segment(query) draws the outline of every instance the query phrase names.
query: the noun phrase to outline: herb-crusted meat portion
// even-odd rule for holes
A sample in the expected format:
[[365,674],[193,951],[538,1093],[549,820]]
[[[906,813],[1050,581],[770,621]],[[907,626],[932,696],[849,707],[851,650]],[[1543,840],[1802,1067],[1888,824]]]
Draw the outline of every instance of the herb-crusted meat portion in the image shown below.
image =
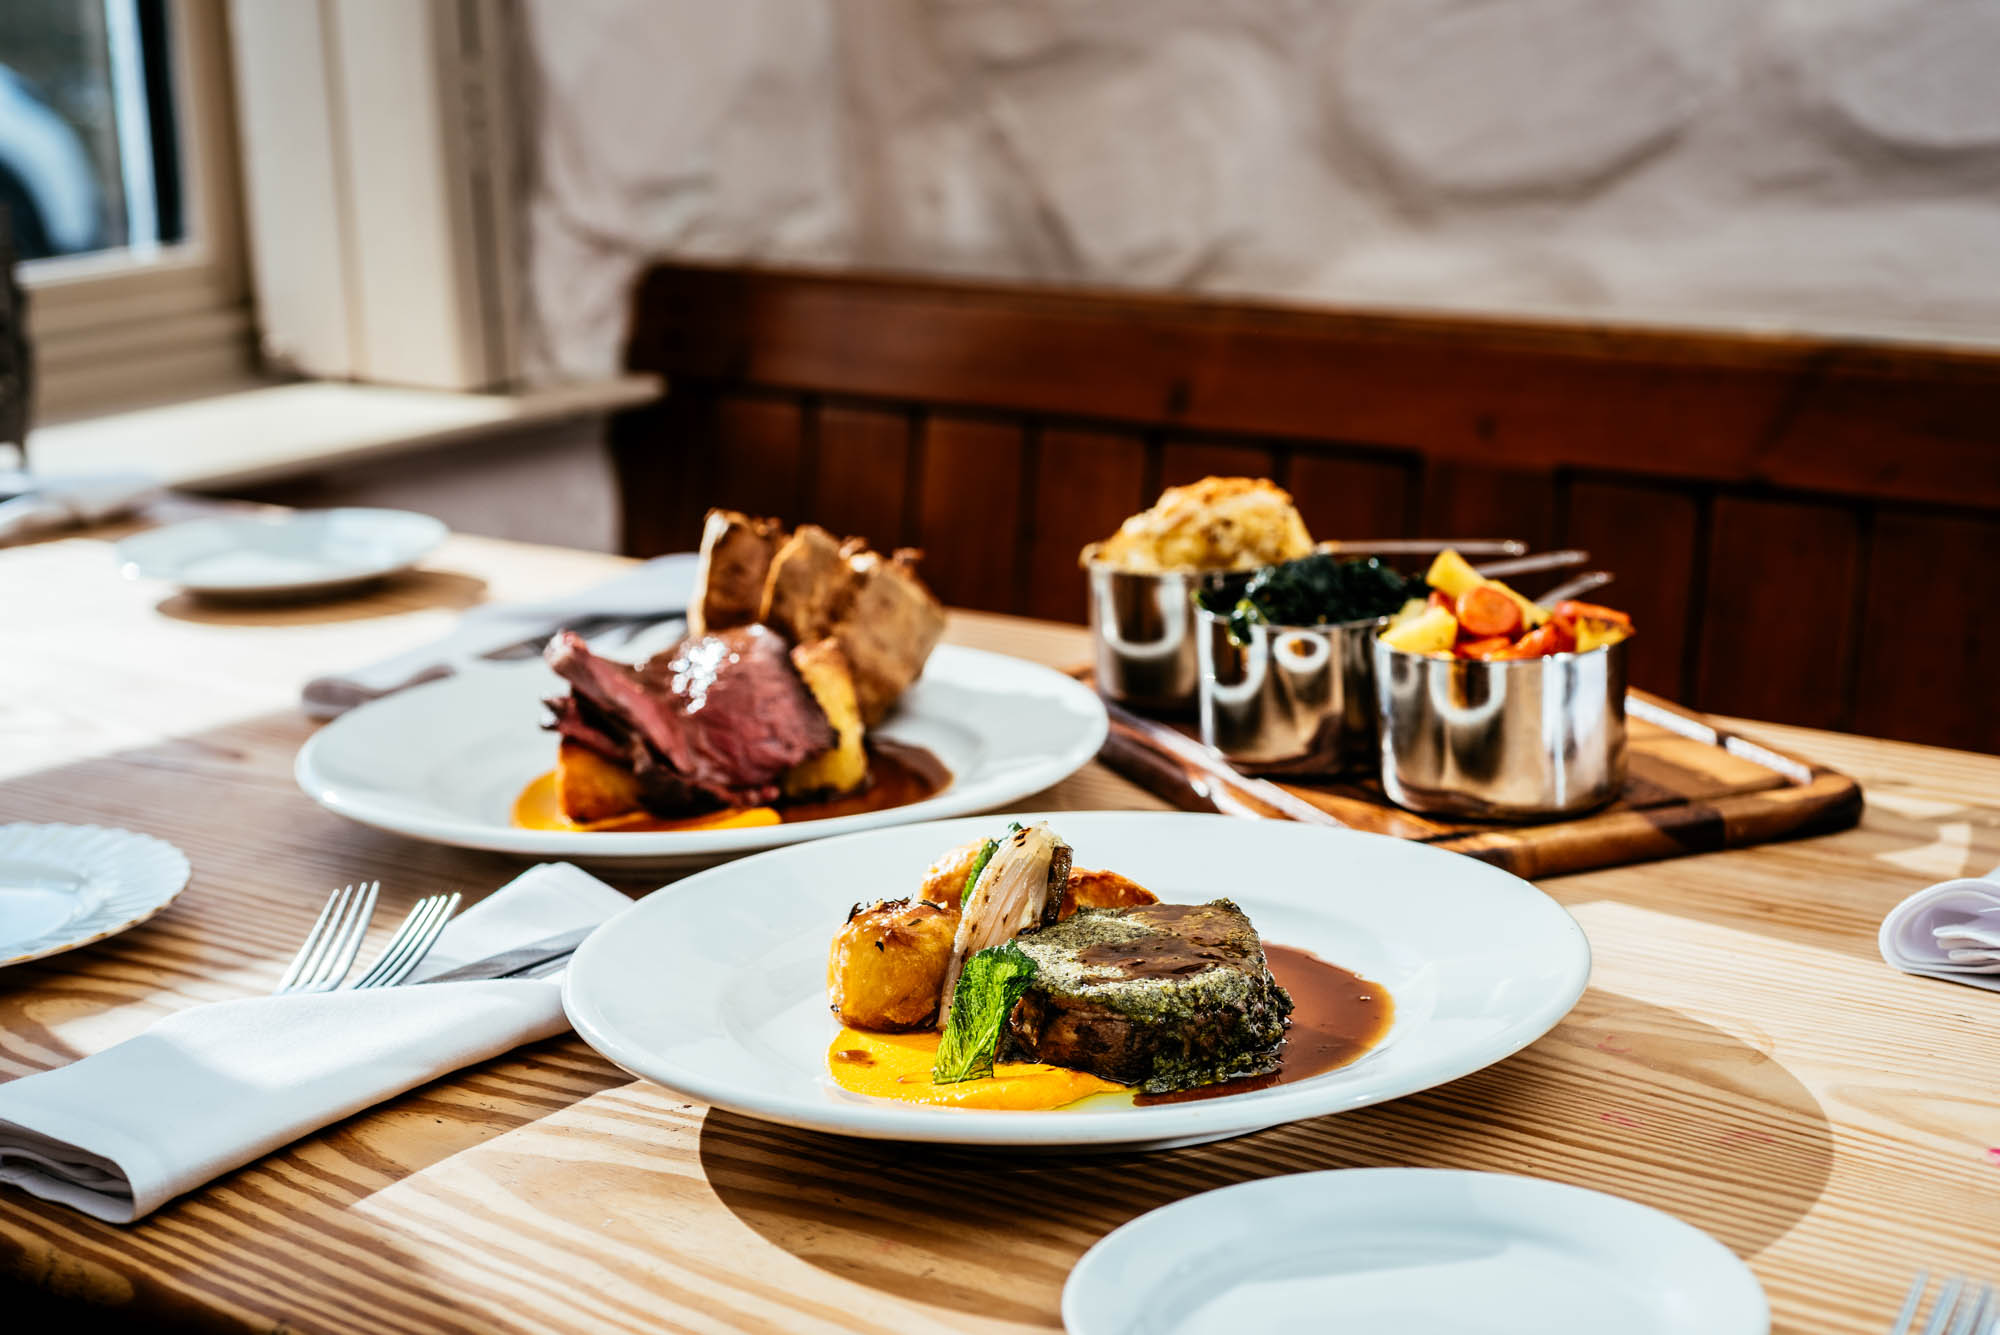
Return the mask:
[[1014,942],[1036,965],[1035,979],[1010,1016],[1000,1055],[1002,1060],[1039,1061],[1085,1071],[1157,1094],[1276,1070],[1293,1003],[1268,969],[1260,938],[1247,916],[1229,899],[1201,905],[1153,904],[1121,909],[1084,909],[1063,923],[1018,935]]

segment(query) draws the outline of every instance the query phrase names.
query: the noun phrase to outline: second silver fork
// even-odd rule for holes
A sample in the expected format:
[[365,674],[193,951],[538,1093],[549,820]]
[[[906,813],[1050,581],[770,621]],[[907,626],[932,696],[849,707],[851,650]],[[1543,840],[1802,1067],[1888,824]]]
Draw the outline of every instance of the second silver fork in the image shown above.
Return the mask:
[[396,986],[405,980],[421,963],[433,947],[459,905],[461,896],[455,892],[448,895],[426,896],[412,908],[378,959],[360,979],[348,986],[355,989]]

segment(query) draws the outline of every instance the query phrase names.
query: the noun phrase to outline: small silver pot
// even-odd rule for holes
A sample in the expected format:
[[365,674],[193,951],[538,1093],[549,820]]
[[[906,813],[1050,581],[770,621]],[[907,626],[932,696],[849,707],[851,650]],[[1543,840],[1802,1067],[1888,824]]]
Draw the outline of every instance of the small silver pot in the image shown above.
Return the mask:
[[1622,789],[1626,771],[1626,647],[1623,641],[1586,653],[1490,662],[1428,656],[1400,651],[1377,639],[1372,646],[1379,717],[1381,782],[1391,801],[1416,812],[1499,820],[1548,819],[1582,812],[1612,801]]
[[1089,596],[1089,623],[1093,639],[1096,688],[1107,699],[1149,713],[1192,713],[1197,702],[1196,595],[1206,589],[1221,589],[1245,583],[1252,572],[1132,572],[1098,561],[1087,552],[1084,560]]
[[1247,773],[1331,776],[1376,764],[1376,708],[1371,647],[1388,617],[1305,627],[1252,625],[1248,644],[1235,643],[1225,617],[1197,608],[1200,724],[1203,741]]

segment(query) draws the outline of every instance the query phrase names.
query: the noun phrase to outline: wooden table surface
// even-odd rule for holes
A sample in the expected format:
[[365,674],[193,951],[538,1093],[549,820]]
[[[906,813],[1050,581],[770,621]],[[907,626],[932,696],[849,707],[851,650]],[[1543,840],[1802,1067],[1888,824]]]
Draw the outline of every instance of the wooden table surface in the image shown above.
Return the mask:
[[[0,1273],[47,1295],[114,1305],[151,1323],[290,1331],[982,1330],[1055,1328],[1062,1282],[1082,1250],[1137,1213],[1202,1190],[1264,1175],[1367,1165],[1443,1166],[1525,1173],[1607,1190],[1663,1208],[1714,1234],[1755,1267],[1782,1331],[1880,1332],[1916,1268],[2000,1275],[2000,994],[1895,974],[1878,959],[1874,934],[1884,911],[1915,888],[2000,864],[2000,759],[1793,729],[1745,726],[1861,778],[1869,799],[1862,827],[1831,837],[1561,878],[1544,885],[1585,927],[1596,959],[1590,990],[1554,1032],[1514,1058],[1443,1088],[1370,1109],[1166,1154],[1050,1157],[851,1142],[718,1113],[626,1076],[572,1038],[546,1042],[429,1085],[305,1140],[121,1229],[9,1192],[0,1195]],[[458,537],[420,571],[364,598],[275,609],[221,608],[118,579],[104,533],[0,550],[0,820],[114,823],[173,839],[193,861],[193,883],[169,911],[121,937],[0,974],[0,1072],[7,1078],[68,1062],[141,1031],[172,1010],[269,989],[331,887],[364,876],[384,881],[379,937],[414,897],[440,889],[491,890],[522,864],[376,833],[319,810],[293,787],[291,757],[313,727],[294,707],[305,678],[426,640],[479,599],[535,597],[597,580],[616,565],[602,556]],[[969,614],[953,619],[951,639],[1067,666],[1084,652],[1077,629]],[[1022,807],[1158,807],[1149,796],[1095,765]]]

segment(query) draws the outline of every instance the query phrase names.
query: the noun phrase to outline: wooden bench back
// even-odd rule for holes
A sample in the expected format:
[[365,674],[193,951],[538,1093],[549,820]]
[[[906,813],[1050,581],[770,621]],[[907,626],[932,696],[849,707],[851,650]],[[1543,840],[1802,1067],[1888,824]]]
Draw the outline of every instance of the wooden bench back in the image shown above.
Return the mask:
[[2000,751],[2000,646],[1989,590],[2000,573],[2000,357],[1775,339],[1310,311],[1248,304],[887,278],[660,264],[637,285],[628,364],[670,377],[667,401],[614,424],[628,551],[642,555],[691,545],[704,507],[716,503],[925,549],[928,577],[954,605],[1069,619],[1084,615],[1076,552],[1171,484],[1213,473],[1268,474],[1293,490],[1316,537],[1518,536],[1539,546],[1584,546],[1619,577],[1603,596],[1636,615],[1635,683],[1708,710]]

